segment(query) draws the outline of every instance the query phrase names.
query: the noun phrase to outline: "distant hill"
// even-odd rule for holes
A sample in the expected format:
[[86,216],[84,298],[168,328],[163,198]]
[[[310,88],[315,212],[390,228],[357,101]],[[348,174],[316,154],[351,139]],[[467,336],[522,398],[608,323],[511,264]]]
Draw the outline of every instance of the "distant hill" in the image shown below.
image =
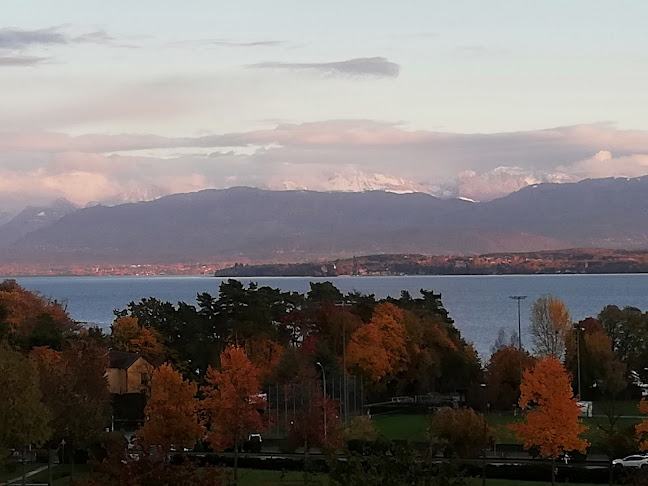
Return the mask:
[[29,233],[48,226],[54,223],[64,216],[77,210],[78,207],[66,199],[61,198],[46,206],[29,206],[24,209],[18,214],[2,225],[0,227],[0,248],[6,248]]
[[460,254],[532,251],[579,247],[600,247],[630,249],[648,248],[648,177],[634,179],[600,179],[571,184],[538,184],[491,202],[477,203],[456,199],[441,199],[422,193],[400,194],[378,191],[358,193],[295,191],[269,191],[242,187],[167,196],[153,201],[106,207],[100,206],[82,209],[61,218],[54,223],[27,233],[4,253],[4,258],[12,261],[103,262],[178,262],[204,260],[255,261],[304,261],[314,258],[338,258],[361,254],[397,253]]

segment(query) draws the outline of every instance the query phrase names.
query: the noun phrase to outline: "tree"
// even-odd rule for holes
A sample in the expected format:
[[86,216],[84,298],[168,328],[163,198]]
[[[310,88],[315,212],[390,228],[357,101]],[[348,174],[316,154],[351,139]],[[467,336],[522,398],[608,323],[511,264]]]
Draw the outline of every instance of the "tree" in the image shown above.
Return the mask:
[[163,347],[161,343],[159,334],[155,329],[151,329],[140,326],[137,317],[121,317],[116,319],[111,327],[113,344],[116,349],[125,351],[136,352],[140,354],[151,363],[158,363],[163,352]]
[[174,446],[192,448],[197,440],[203,435],[204,429],[198,420],[197,411],[198,404],[196,400],[197,384],[185,380],[169,364],[164,364],[153,372],[151,383],[151,395],[145,408],[145,423],[137,433],[137,438],[145,448],[152,445],[157,446],[166,455]]
[[532,367],[536,360],[523,350],[520,352],[516,347],[510,346],[506,346],[492,355],[486,369],[486,378],[487,384],[486,391],[489,401],[495,410],[509,410],[517,404],[520,396],[520,361],[523,370]]
[[461,458],[473,458],[479,455],[492,439],[493,430],[488,424],[484,415],[476,413],[470,408],[455,409],[445,406],[434,413],[428,433],[444,441],[447,445],[447,451]]
[[407,341],[407,333],[404,323],[404,312],[393,304],[383,303],[376,306],[371,321],[356,331],[352,336],[347,351],[347,362],[349,368],[357,368],[375,382],[386,379],[404,369],[409,360],[406,347]]
[[58,301],[49,300],[35,293],[24,289],[13,280],[5,280],[0,285],[0,315],[2,323],[0,327],[0,334],[13,338],[14,342],[20,346],[29,349],[31,345],[51,345],[55,347],[60,346],[62,338],[78,328]]
[[[639,446],[640,450],[644,451],[648,450],[648,419],[644,419],[642,422],[635,427],[637,437],[639,441]],[[645,415],[648,414],[648,402],[644,398],[640,402],[638,407],[640,412]]]
[[504,327],[500,327],[497,337],[490,350],[492,355],[496,353],[500,350],[504,348],[508,345],[510,339],[507,335],[506,329]]
[[584,452],[589,443],[578,436],[587,429],[579,419],[581,411],[570,385],[570,378],[562,364],[555,356],[551,354],[540,359],[534,367],[524,372],[519,403],[520,407],[528,410],[524,422],[509,427],[516,432],[518,439],[523,441],[525,450],[537,446],[541,456],[552,459],[552,484],[555,484],[555,460],[567,451],[575,450]]
[[87,448],[100,437],[109,421],[110,413],[110,397],[105,374],[109,364],[108,351],[92,339],[79,337],[68,342],[61,353],[47,348],[35,348],[30,355],[38,369],[43,400],[52,414],[53,439],[57,443],[64,439],[69,445],[68,449],[74,458],[73,450]]
[[354,418],[345,425],[343,435],[346,441],[354,440],[373,441],[377,440],[380,435],[371,418],[367,416],[359,416]]
[[259,371],[249,360],[243,349],[230,346],[220,356],[221,368],[220,372],[209,367],[202,390],[204,397],[200,405],[205,417],[207,425],[206,439],[215,451],[222,451],[229,447],[233,446],[235,451],[234,468],[234,479],[237,480],[238,457],[238,450],[242,440],[251,432],[262,432],[266,427],[261,413],[267,404],[260,396],[260,387],[258,379]]
[[560,300],[552,296],[544,296],[537,299],[532,306],[530,328],[536,353],[540,356],[552,355],[560,359],[564,358],[566,337],[571,328],[571,323],[569,313],[564,303]]
[[158,451],[142,450],[134,458],[122,440],[120,444],[107,444],[105,440],[103,444],[108,456],[100,462],[93,461],[89,479],[81,484],[85,486],[219,486],[223,484],[222,470],[212,466],[200,466],[193,461],[187,459],[183,460],[175,457],[171,461],[167,460],[167,454],[163,454]]
[[[320,447],[324,446],[335,449],[341,445],[340,426],[339,415],[338,417],[339,406],[338,402],[328,397],[323,397],[319,386],[309,390],[310,399],[305,400],[296,416],[293,426],[289,433],[289,437],[296,443],[302,446],[307,451],[314,447]],[[326,415],[326,430],[324,427],[324,415]]]
[[5,447],[21,448],[32,443],[39,444],[44,442],[50,438],[52,431],[49,426],[50,412],[43,403],[39,386],[37,369],[34,364],[20,354],[3,345],[0,345],[0,401],[0,448]]
[[629,370],[636,372],[644,379],[648,378],[648,374],[645,369],[645,364],[648,360],[648,313],[643,313],[635,307],[626,307],[622,310],[615,306],[607,306],[598,314],[598,320],[601,324],[607,336],[611,339],[612,347],[616,360],[625,364]]

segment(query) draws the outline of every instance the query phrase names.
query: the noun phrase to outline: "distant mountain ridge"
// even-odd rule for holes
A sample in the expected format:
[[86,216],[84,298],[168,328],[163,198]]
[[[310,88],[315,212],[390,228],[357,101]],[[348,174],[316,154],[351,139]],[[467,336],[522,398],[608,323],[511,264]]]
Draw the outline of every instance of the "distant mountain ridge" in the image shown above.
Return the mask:
[[383,191],[351,192],[274,191],[240,187],[167,196],[150,202],[86,208],[66,215],[52,224],[27,233],[2,253],[3,259],[11,261],[104,262],[180,262],[205,260],[302,261],[312,258],[333,258],[364,254],[391,253],[462,254],[546,250],[577,247],[599,247],[635,249],[648,248],[648,177],[633,179],[597,179],[568,184],[540,184],[524,188],[508,196],[488,202],[477,203],[456,199],[442,199],[423,193],[397,194]]
[[19,213],[4,224],[0,226],[0,248],[6,247],[33,231],[49,226],[57,221],[64,216],[78,210],[78,207],[63,197],[54,201],[50,205],[38,206],[28,206]]

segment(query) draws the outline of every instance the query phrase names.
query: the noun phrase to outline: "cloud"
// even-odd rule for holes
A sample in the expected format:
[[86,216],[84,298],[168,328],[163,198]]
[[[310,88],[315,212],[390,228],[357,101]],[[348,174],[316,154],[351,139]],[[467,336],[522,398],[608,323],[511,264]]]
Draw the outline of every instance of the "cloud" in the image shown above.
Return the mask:
[[288,45],[287,41],[277,40],[267,40],[245,41],[223,38],[216,39],[204,39],[184,41],[174,42],[169,45],[179,47],[203,47],[201,48],[218,47],[248,48],[257,47],[284,47]]
[[70,42],[69,38],[55,28],[50,28],[33,30],[29,30],[10,28],[2,28],[0,31],[0,48],[5,49],[23,49],[35,45],[39,46],[57,44],[66,44]]
[[0,202],[21,197],[27,202],[44,194],[67,197],[81,204],[86,197],[97,200],[132,185],[155,186],[171,192],[245,185],[261,187],[305,187],[316,189],[334,187],[362,187],[365,181],[404,180],[408,187],[416,187],[447,196],[461,196],[482,201],[502,196],[528,185],[540,182],[570,182],[595,177],[635,177],[648,174],[648,132],[620,130],[608,125],[584,125],[519,132],[484,134],[447,133],[421,130],[409,130],[398,124],[365,120],[330,120],[298,124],[281,124],[272,129],[189,137],[168,137],[151,134],[89,134],[74,136],[63,133],[39,132],[0,132],[0,177],[4,182],[0,188]]
[[353,77],[398,78],[400,71],[400,66],[383,57],[372,57],[370,58],[358,58],[342,61],[319,63],[298,63],[276,62],[265,62],[248,65],[247,68],[262,69],[272,69],[296,71],[313,71],[325,74]]
[[62,45],[74,43],[85,43],[106,44],[112,42],[113,38],[104,30],[100,30],[75,36],[62,31],[59,27],[51,27],[40,29],[30,30],[14,28],[4,28],[0,29],[0,49],[15,50],[20,50],[36,46],[41,46]]
[[50,59],[46,57],[31,56],[23,55],[16,55],[14,56],[0,56],[0,66],[14,67],[33,66],[44,62]]

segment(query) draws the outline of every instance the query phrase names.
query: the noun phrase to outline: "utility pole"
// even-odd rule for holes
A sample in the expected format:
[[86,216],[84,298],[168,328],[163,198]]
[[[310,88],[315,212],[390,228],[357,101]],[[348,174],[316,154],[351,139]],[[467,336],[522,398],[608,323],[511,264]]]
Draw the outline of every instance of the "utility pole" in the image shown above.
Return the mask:
[[508,297],[517,301],[518,313],[518,348],[519,362],[519,366],[520,384],[522,381],[522,352],[521,329],[521,308],[520,301],[526,299],[526,295],[513,295]]
[[343,361],[343,395],[342,399],[343,409],[343,420],[345,424],[347,421],[347,415],[348,407],[347,403],[348,393],[347,370],[346,351],[346,306],[352,304],[347,304],[345,299],[342,302],[335,305],[342,307],[342,323],[343,331],[342,329]]

